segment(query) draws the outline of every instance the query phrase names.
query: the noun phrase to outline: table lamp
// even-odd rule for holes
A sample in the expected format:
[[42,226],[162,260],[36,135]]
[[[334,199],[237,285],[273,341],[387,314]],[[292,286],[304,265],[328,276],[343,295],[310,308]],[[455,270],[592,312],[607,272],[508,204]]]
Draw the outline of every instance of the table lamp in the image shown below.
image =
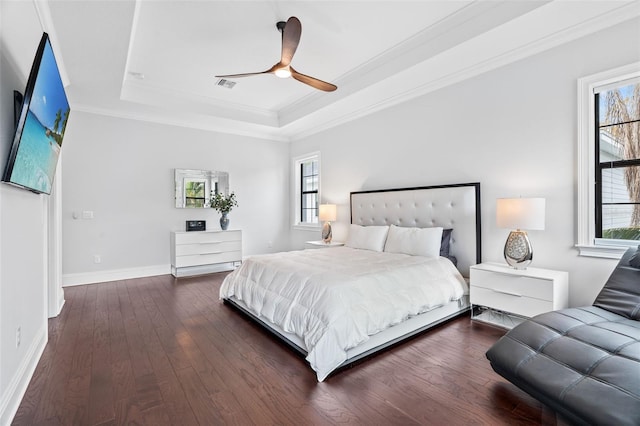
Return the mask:
[[322,240],[327,244],[331,243],[332,237],[331,221],[336,221],[337,209],[335,204],[321,204],[319,207],[319,220],[324,222],[322,230]]
[[532,262],[532,247],[525,230],[544,230],[545,220],[545,198],[504,198],[497,200],[496,218],[498,227],[511,229],[504,248],[504,256],[507,263],[515,269],[525,269]]

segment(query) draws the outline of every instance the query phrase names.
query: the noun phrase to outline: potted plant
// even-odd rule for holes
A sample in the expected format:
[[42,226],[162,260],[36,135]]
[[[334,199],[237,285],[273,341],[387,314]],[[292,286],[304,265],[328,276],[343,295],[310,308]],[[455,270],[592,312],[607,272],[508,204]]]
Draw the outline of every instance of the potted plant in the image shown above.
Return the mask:
[[210,207],[221,213],[220,224],[222,230],[226,230],[229,224],[229,220],[227,216],[232,209],[232,208],[238,206],[235,194],[233,191],[227,196],[221,193],[212,191],[210,199]]

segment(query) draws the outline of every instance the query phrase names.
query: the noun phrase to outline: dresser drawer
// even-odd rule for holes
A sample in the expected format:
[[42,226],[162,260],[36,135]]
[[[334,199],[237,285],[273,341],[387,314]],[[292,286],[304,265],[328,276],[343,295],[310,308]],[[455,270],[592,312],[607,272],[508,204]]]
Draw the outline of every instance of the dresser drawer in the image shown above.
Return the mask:
[[232,230],[230,231],[195,231],[191,232],[177,231],[171,233],[171,269],[174,276],[178,277],[216,272],[232,269],[242,260],[242,230]]
[[549,300],[543,300],[515,294],[510,294],[510,292],[500,292],[499,290],[480,287],[472,287],[470,294],[470,300],[472,305],[477,305],[488,306],[495,309],[527,317],[531,317],[539,314],[553,310],[553,302]]
[[237,251],[231,251],[219,253],[208,253],[180,256],[176,256],[175,262],[174,266],[178,268],[202,265],[242,261],[242,255],[240,250]]
[[471,268],[470,273],[471,277],[472,295],[477,287],[513,295],[538,299],[546,301],[553,301],[554,292],[553,281],[546,279],[492,271],[488,271]]
[[217,254],[229,251],[241,251],[241,241],[237,240],[238,241],[224,241],[208,242],[189,244],[184,244],[176,245],[175,250],[176,256],[192,255]]
[[175,245],[201,243],[219,243],[229,241],[241,241],[241,231],[236,231],[198,232],[175,232]]

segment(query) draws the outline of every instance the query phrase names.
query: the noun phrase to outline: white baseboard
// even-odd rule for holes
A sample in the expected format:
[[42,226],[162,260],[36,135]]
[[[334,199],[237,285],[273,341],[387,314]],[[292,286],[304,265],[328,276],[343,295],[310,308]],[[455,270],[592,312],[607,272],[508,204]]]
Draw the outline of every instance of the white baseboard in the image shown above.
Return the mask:
[[3,390],[0,396],[0,425],[10,425],[17,411],[38,363],[46,346],[48,336],[47,333],[47,323],[45,320],[44,327],[40,329],[32,344],[29,348],[22,362],[13,376],[7,388]]
[[217,264],[203,265],[188,267],[181,267],[179,268],[171,267],[171,272],[176,278],[193,276],[233,270],[241,264],[241,262],[226,262]]
[[57,317],[62,311],[62,309],[65,303],[65,299],[63,299],[59,301],[54,312],[51,312],[48,317],[49,317],[49,319]]
[[155,265],[143,267],[114,270],[99,271],[83,273],[67,274],[63,274],[63,287],[97,283],[145,277],[170,274],[171,272],[171,266],[168,264],[164,265]]

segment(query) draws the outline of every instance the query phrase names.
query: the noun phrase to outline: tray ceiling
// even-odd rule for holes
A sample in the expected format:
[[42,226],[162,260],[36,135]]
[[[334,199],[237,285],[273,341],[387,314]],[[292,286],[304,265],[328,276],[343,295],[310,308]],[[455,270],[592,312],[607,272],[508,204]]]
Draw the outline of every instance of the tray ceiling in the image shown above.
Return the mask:
[[[69,82],[68,91],[72,108],[97,113],[247,135],[276,140],[291,141],[453,83],[640,15],[639,1],[199,1],[59,1],[35,2],[45,30],[49,32]],[[268,75],[236,79],[232,90],[218,85],[215,75],[266,70],[280,59],[280,36],[275,22],[296,16],[302,23],[302,39],[291,64],[299,71],[338,85],[338,90],[327,94],[295,81]]]

